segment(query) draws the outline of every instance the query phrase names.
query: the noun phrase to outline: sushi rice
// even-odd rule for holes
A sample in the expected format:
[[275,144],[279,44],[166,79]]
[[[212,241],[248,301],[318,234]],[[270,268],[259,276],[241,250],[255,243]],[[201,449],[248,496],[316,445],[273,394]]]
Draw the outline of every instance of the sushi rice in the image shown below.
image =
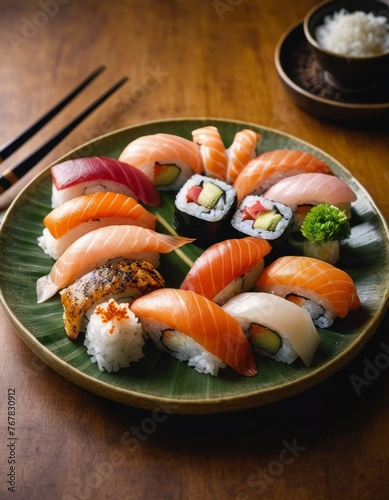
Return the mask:
[[209,374],[214,376],[218,376],[219,369],[223,369],[227,366],[221,359],[207,351],[198,343],[190,337],[179,331],[172,329],[167,325],[162,324],[162,323],[151,318],[143,318],[142,325],[144,331],[153,342],[156,347],[160,350],[168,353],[173,357],[181,361],[187,361],[188,366],[192,367],[198,372],[204,374]]
[[131,363],[136,362],[144,356],[143,347],[145,343],[142,327],[138,319],[129,308],[129,304],[125,303],[118,304],[112,298],[109,301],[101,304],[95,308],[87,326],[84,344],[87,348],[87,352],[91,357],[91,361],[98,364],[99,371],[116,372],[121,368],[129,367]]
[[262,259],[242,276],[237,277],[231,282],[214,297],[213,301],[219,305],[223,304],[228,300],[236,295],[241,293],[246,292],[254,288],[256,282],[260,274],[264,268],[264,259]]

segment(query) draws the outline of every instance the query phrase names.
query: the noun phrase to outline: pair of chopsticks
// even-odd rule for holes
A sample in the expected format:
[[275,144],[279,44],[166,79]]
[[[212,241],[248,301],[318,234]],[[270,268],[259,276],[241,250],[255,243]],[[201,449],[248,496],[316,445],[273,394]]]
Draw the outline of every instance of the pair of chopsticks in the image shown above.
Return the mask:
[[[70,133],[80,123],[128,80],[128,77],[123,77],[113,85],[72,120],[40,147],[17,165],[4,171],[0,176],[0,194],[7,190],[26,174],[30,170]],[[107,68],[104,66],[99,66],[86,78],[57,104],[27,129],[15,138],[0,147],[0,163],[7,158],[35,134],[54,117],[99,75]]]

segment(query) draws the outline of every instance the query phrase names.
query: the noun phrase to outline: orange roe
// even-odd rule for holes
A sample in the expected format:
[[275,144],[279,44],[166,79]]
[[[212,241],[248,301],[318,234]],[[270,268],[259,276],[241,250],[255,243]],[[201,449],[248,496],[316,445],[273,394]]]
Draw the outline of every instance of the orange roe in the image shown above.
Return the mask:
[[[129,319],[128,313],[125,307],[121,308],[114,300],[110,300],[108,303],[106,308],[99,306],[96,307],[95,312],[96,314],[100,314],[102,318],[101,318],[103,323],[107,323],[115,319],[119,321],[123,319]],[[114,333],[114,326],[109,331],[110,334]]]

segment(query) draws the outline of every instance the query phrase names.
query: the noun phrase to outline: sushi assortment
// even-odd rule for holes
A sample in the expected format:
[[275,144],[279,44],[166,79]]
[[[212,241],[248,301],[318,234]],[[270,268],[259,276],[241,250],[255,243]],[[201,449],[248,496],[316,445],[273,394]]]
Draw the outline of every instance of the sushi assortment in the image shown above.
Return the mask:
[[[146,342],[201,373],[215,376],[228,367],[243,376],[256,376],[264,357],[282,363],[300,362],[311,367],[322,333],[336,321],[362,306],[353,279],[344,271],[316,255],[288,255],[288,240],[296,230],[311,243],[336,242],[350,236],[351,204],[357,199],[352,189],[334,174],[324,161],[305,151],[285,149],[256,153],[262,137],[257,132],[246,129],[236,132],[231,144],[225,144],[216,126],[205,126],[192,131],[192,139],[164,133],[143,136],[133,140],[124,148],[118,159],[103,157],[79,158],[52,166],[52,210],[46,215],[38,245],[53,262],[49,273],[38,278],[36,288],[38,304],[51,299],[58,293],[63,309],[64,330],[71,342],[83,336],[87,352],[100,371],[115,372],[147,357],[144,350]],[[201,250],[177,288],[172,288],[160,270],[160,255],[180,250],[183,245],[194,245]],[[158,206],[166,190],[175,201],[169,232],[158,231]]]

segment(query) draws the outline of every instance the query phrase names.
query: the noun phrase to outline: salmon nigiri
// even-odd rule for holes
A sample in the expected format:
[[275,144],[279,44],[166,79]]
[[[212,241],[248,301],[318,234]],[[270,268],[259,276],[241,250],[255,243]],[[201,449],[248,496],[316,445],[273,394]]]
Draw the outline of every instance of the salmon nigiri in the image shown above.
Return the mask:
[[226,149],[217,128],[213,126],[205,126],[194,130],[192,132],[193,141],[199,146],[200,153],[202,156],[204,168],[204,172],[206,176],[224,181],[226,181],[227,175],[227,162],[228,162]]
[[162,133],[158,133],[140,137],[130,142],[124,149],[120,155],[119,160],[134,166],[139,169],[160,189],[176,189],[182,186],[187,179],[192,175],[203,171],[203,163],[198,146],[190,140],[177,135]]
[[83,195],[70,200],[55,208],[44,218],[44,226],[43,234],[38,240],[39,244],[52,258],[56,259],[77,239],[88,232],[109,225],[134,225],[155,230],[157,217],[147,210],[134,199],[123,194],[108,192],[98,192],[93,194]]
[[270,253],[272,247],[269,242],[263,239],[252,237],[238,239],[230,239],[213,245],[203,252],[200,257],[196,260],[180,286],[181,289],[193,291],[221,305],[228,299],[237,294],[252,289],[264,265],[264,256]]
[[236,133],[233,142],[227,151],[228,159],[227,178],[227,182],[233,183],[237,177],[250,160],[256,157],[256,147],[260,139],[260,134],[257,133],[249,129],[245,129]]
[[262,292],[272,293],[288,299],[307,309],[310,313],[315,324],[324,328],[330,326],[336,317],[344,318],[352,310],[356,310],[361,306],[356,287],[351,277],[345,272],[326,262],[311,257],[285,256],[277,259],[263,270],[257,281],[255,289]]
[[322,173],[303,173],[282,179],[267,190],[264,194],[266,198],[283,203],[290,206],[305,205],[317,205],[324,203],[337,206],[343,208],[348,208],[349,204],[357,199],[357,197],[353,190],[342,180],[335,176]]
[[246,165],[238,176],[233,184],[237,192],[238,202],[241,202],[246,195],[251,194],[262,194],[276,182],[283,178],[302,173],[313,172],[319,172],[329,174],[333,173],[326,163],[310,153],[298,150],[293,150],[283,149],[265,152],[253,159]]
[[150,206],[155,206],[159,204],[160,200],[159,194],[154,185],[146,175],[134,167],[123,162],[111,158],[94,156],[94,157],[79,158],[66,161],[58,164],[51,168],[51,174],[53,183],[52,190],[52,207],[54,208],[60,205],[66,201],[81,195],[103,191],[112,191],[128,195]]
[[137,258],[151,263],[156,268],[159,263],[159,253],[167,253],[194,240],[187,238],[163,234],[144,228],[135,226],[115,225],[100,228],[86,234],[77,240],[64,252],[51,269],[50,274],[39,278],[37,282],[37,303],[43,302],[52,296],[59,290],[67,286],[91,270],[101,266],[110,260],[120,257],[130,259]]
[[257,370],[253,354],[249,343],[238,321],[231,316],[218,305],[202,296],[190,291],[178,289],[166,288],[154,291],[135,300],[130,306],[131,310],[139,317],[144,330],[153,340],[156,346],[181,360],[188,360],[188,364],[202,373],[209,373],[216,375],[219,368],[226,364],[230,366],[239,373],[248,376],[257,375]]

